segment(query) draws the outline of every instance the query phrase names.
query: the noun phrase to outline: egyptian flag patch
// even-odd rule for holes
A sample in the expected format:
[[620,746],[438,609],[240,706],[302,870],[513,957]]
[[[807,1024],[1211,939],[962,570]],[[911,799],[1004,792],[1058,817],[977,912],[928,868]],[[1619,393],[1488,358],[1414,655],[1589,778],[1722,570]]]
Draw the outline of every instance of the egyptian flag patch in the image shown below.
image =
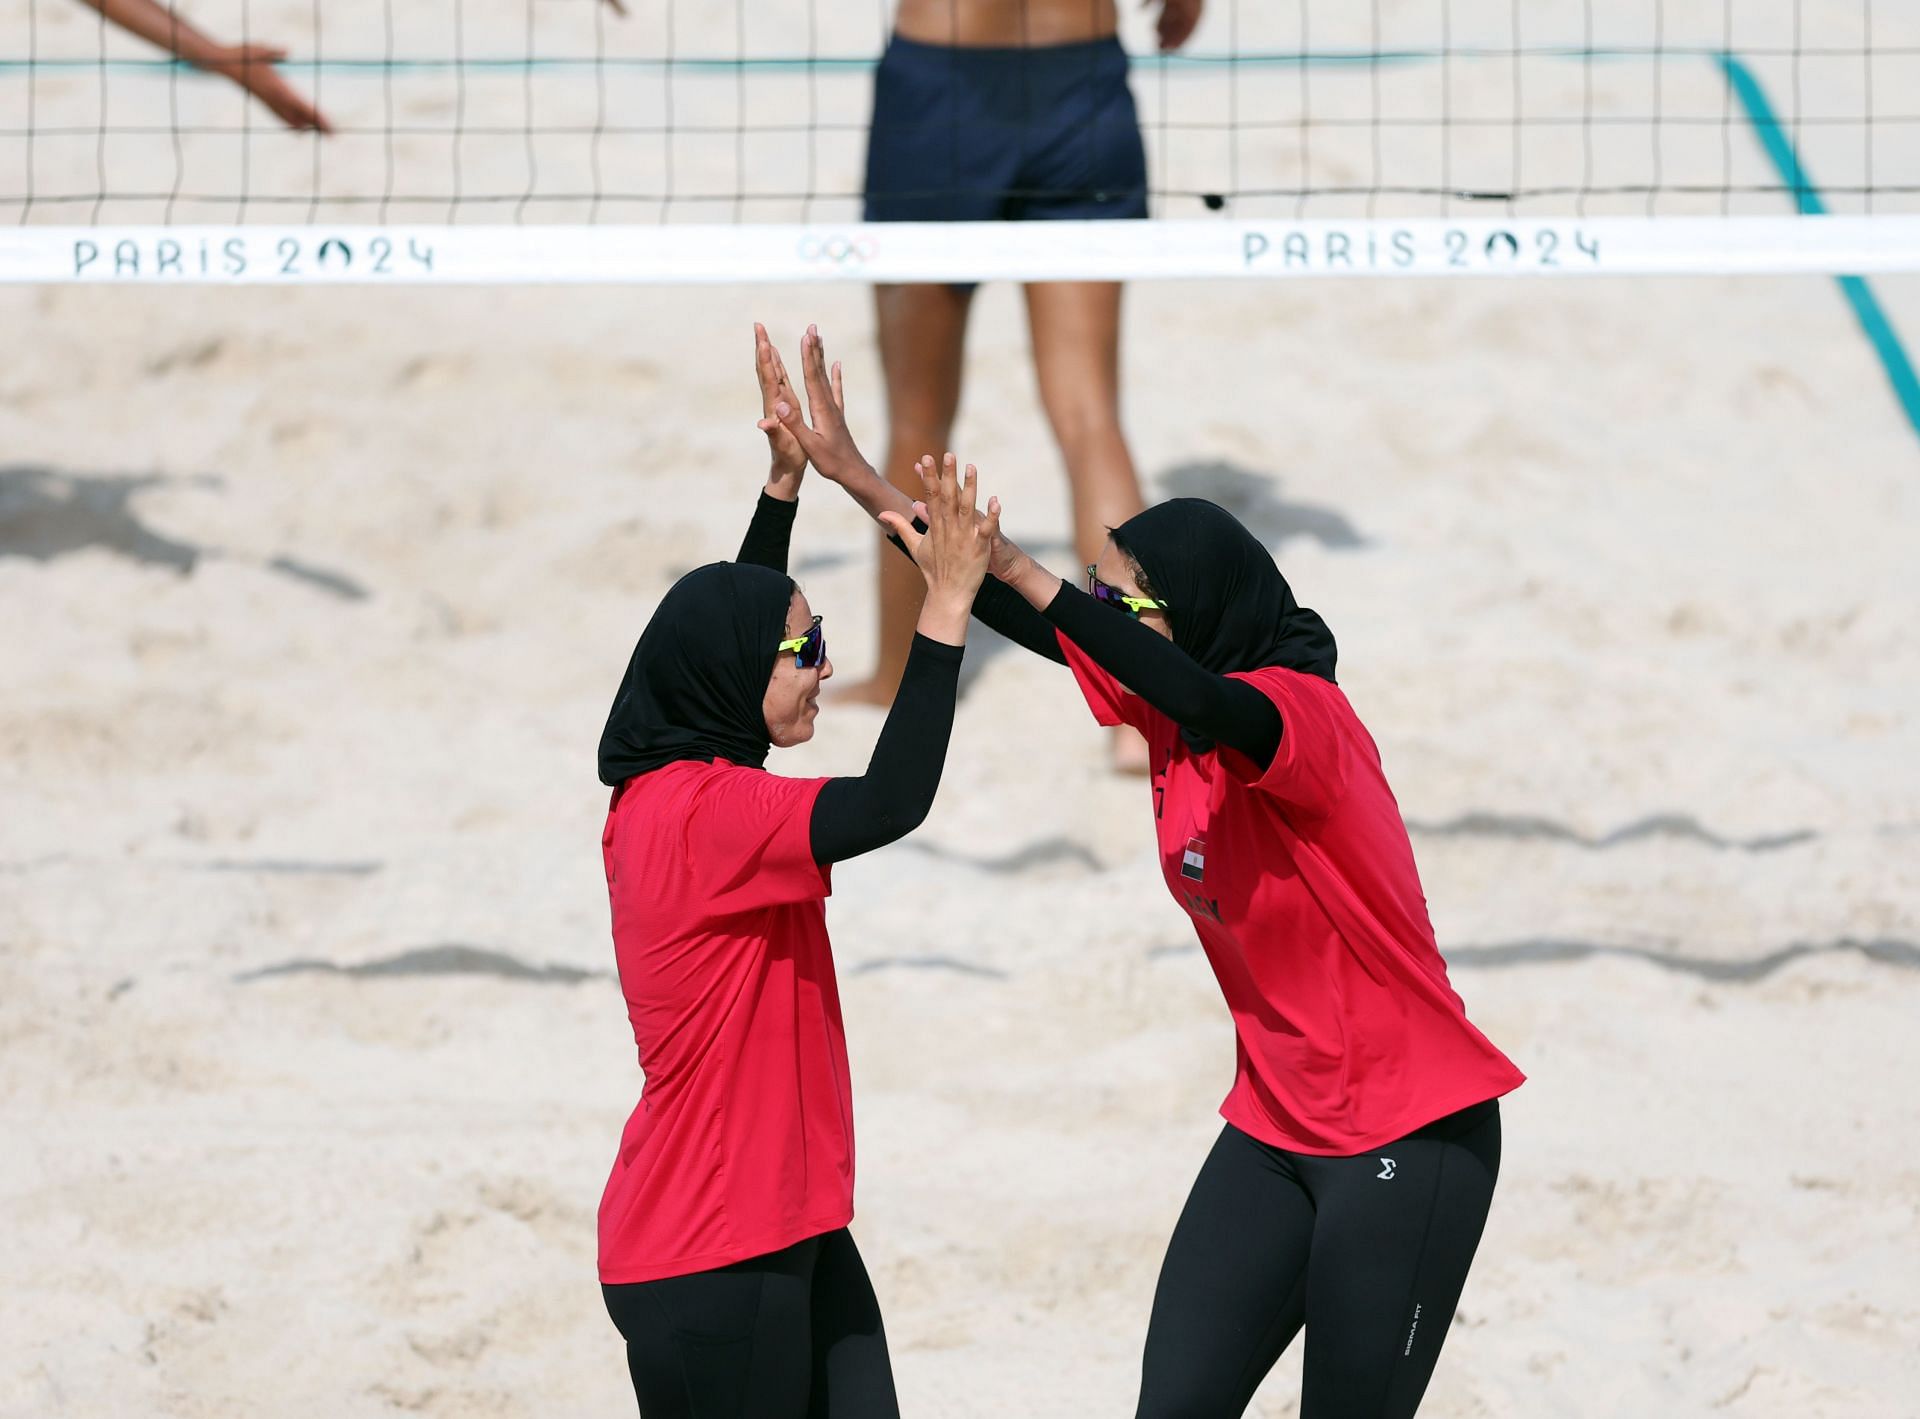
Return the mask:
[[1203,881],[1205,861],[1204,854],[1205,848],[1204,839],[1190,837],[1184,850],[1181,868],[1181,874],[1184,878],[1198,882]]

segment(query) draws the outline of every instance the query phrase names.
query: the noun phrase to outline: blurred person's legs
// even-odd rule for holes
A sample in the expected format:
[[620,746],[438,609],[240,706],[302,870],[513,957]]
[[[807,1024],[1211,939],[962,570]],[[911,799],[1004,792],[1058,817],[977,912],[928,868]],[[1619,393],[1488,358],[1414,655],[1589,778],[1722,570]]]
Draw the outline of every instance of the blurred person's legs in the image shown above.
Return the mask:
[[[890,434],[881,475],[916,499],[922,491],[912,465],[922,454],[947,452],[961,394],[965,331],[974,288],[943,285],[876,286],[875,297],[879,351],[883,369]],[[883,543],[879,558],[879,623],[876,666],[873,676],[840,692],[844,697],[889,704],[902,675],[924,592],[924,580],[910,560]]]
[[[1119,350],[1122,286],[1112,282],[1060,282],[1027,285],[1025,293],[1039,393],[1070,480],[1077,560],[1084,565],[1097,559],[1109,529],[1143,509],[1141,488],[1119,418]],[[1144,145],[1127,76],[1128,59],[1118,40],[1110,38],[1035,51],[1030,74],[1032,112],[1041,116],[1029,138],[1012,215],[1028,220],[1140,220],[1148,215]],[[1136,731],[1123,727],[1113,731],[1114,763],[1132,773],[1148,770],[1146,742]]]
[[[1146,217],[1146,161],[1122,46],[1110,36],[1098,40],[1017,48],[967,48],[893,39],[877,71],[866,180],[866,216],[873,221],[1084,220]],[[1076,546],[1084,563],[1096,560],[1108,528],[1142,509],[1140,486],[1118,422],[1119,285],[1068,281],[1027,287],[1029,324],[1041,396],[1071,482]],[[886,380],[891,436],[883,476],[911,495],[920,491],[911,467],[918,456],[947,452],[960,396],[970,286],[896,286],[875,289],[880,349]],[[875,675],[844,693],[882,703],[890,701],[905,663],[924,583],[895,552],[881,558],[879,644]],[[1133,730],[1120,730],[1115,759],[1132,769],[1146,769],[1145,743]]]
[[[876,71],[865,180],[865,218],[873,222],[977,222],[1002,216],[1001,191],[1012,184],[1019,153],[993,118],[1005,103],[1006,69],[993,51],[965,51],[894,37]],[[921,491],[912,465],[922,454],[948,452],[961,390],[964,340],[973,286],[931,285],[875,286],[877,336],[886,392],[890,439],[880,474],[915,498]],[[841,696],[890,704],[905,665],[925,586],[917,569],[894,548],[882,545],[878,562],[879,621],[875,668],[871,678],[840,689]]]
[[[1034,363],[1041,399],[1070,481],[1077,565],[1097,562],[1109,530],[1141,511],[1144,504],[1138,477],[1119,418],[1119,349],[1122,285],[1112,282],[1033,283],[1025,287]],[[1136,773],[1148,769],[1146,741],[1137,731],[1122,726],[1114,731],[1115,765]]]

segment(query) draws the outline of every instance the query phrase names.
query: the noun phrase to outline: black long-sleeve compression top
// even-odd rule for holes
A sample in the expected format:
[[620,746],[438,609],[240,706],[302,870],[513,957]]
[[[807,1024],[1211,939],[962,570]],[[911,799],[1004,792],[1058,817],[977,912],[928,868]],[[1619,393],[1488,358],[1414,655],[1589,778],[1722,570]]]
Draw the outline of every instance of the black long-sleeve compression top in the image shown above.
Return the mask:
[[737,563],[764,566],[783,573],[787,573],[791,534],[797,513],[797,500],[783,500],[772,497],[763,490],[759,497],[751,520],[736,558]]
[[1169,638],[1097,601],[1064,581],[1043,614],[1046,620],[1131,691],[1183,727],[1238,751],[1263,771],[1272,763],[1284,729],[1275,704],[1251,684],[1206,670]]
[[[810,840],[815,861],[825,865],[857,856],[900,839],[924,821],[935,797],[950,740],[963,647],[947,645],[916,634],[902,680],[863,776],[830,778],[816,799],[810,820]],[[775,499],[762,491],[736,560],[786,571],[797,502]],[[1051,645],[1053,633],[1040,622]],[[1032,611],[1016,596],[1022,610]]]
[[[1064,581],[1044,613],[1036,610],[1014,589],[989,575],[973,603],[973,615],[996,632],[1057,664],[1067,663],[1055,634],[1056,629],[1149,705],[1186,728],[1240,752],[1262,770],[1270,765],[1284,731],[1280,715],[1270,700],[1250,685],[1206,670],[1172,642],[1130,617],[1121,615]],[[888,539],[909,558],[912,554],[897,537]]]

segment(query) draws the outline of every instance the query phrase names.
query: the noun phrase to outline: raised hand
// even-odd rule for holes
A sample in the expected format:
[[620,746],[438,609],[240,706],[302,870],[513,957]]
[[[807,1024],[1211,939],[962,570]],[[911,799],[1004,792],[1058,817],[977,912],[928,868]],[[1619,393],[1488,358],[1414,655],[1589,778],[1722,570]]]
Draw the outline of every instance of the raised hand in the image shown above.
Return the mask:
[[918,626],[922,634],[953,644],[963,644],[973,601],[987,573],[994,539],[998,536],[998,513],[992,509],[983,517],[977,513],[977,470],[968,464],[963,477],[957,476],[954,458],[950,453],[928,483],[925,504],[915,505],[928,529],[923,535],[904,512],[887,510],[878,519],[907,546],[927,583],[927,597]]
[[[989,519],[993,530],[989,558],[988,575],[1011,585],[1033,563],[1029,555],[1002,532],[1000,525],[1001,504],[998,496],[989,498],[987,513],[975,515],[985,524]],[[930,491],[938,485],[939,467],[929,453],[917,460],[914,470],[924,489]],[[927,517],[927,503],[923,500],[914,500],[913,508],[914,517],[924,522]],[[944,460],[944,471],[950,478],[953,474],[954,454],[947,453]]]
[[804,419],[790,392],[777,399],[769,419],[764,417],[759,426],[770,433],[772,425],[781,425],[792,435],[817,471],[832,482],[843,483],[860,475],[878,476],[859,450],[846,426],[841,365],[836,361],[829,370],[817,326],[810,325],[802,338],[800,362],[808,404]]
[[806,468],[807,456],[797,439],[778,419],[774,409],[783,400],[791,404],[795,400],[784,365],[771,343],[763,324],[756,322],[754,328],[757,375],[762,399],[762,416],[757,425],[767,436],[772,460],[766,489],[770,495],[784,501],[795,501]]

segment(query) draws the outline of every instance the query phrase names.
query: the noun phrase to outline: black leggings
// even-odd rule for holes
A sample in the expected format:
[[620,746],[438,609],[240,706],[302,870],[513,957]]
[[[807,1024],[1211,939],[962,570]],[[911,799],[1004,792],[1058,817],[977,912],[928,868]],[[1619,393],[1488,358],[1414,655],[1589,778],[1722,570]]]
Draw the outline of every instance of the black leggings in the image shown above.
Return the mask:
[[895,1419],[899,1414],[884,1331],[874,1291],[851,1235],[842,1228],[770,1254],[709,1271],[648,1282],[601,1287],[607,1307],[627,1346],[628,1363],[642,1419]]
[[1325,1157],[1289,1152],[1259,1142],[1226,1126],[1200,1171],[1169,1245],[1157,1287],[1144,1355],[1138,1419],[1231,1419],[1242,1414],[1262,1379],[1304,1324],[1307,1333],[1300,1419],[1402,1419],[1415,1413],[1437,1360],[1487,1217],[1500,1161],[1498,1102],[1489,1100],[1432,1123],[1394,1143],[1355,1157]]

